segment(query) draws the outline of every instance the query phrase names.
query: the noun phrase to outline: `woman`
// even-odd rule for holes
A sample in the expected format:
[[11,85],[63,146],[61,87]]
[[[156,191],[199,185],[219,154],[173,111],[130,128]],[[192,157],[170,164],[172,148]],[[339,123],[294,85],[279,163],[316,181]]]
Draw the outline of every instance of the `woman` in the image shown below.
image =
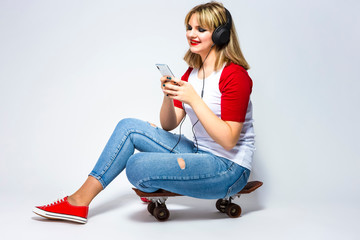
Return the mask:
[[[189,67],[181,80],[167,76],[161,78],[161,86],[164,96],[160,114],[161,129],[149,123],[135,119],[124,119],[119,122],[94,168],[83,185],[74,194],[47,205],[35,207],[34,212],[44,217],[85,223],[87,221],[88,207],[93,198],[101,191],[126,167],[126,173],[129,180],[135,187],[145,192],[151,192],[162,189],[197,198],[212,199],[228,197],[240,191],[246,184],[250,173],[252,156],[254,151],[254,135],[252,123],[252,108],[250,97],[252,82],[246,71],[249,67],[241,52],[230,13],[220,3],[212,2],[194,7],[185,17],[186,33],[189,49],[184,58]],[[184,137],[168,132],[176,128],[187,114],[193,124],[194,142]],[[134,155],[135,148],[141,151]]]

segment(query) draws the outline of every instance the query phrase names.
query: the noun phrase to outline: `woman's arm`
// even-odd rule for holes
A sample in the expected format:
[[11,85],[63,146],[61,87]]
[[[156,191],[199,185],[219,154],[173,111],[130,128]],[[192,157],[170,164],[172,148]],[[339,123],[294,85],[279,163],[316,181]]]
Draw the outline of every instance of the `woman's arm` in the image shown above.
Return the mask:
[[176,128],[184,117],[186,112],[182,109],[177,107],[174,107],[173,101],[170,97],[165,96],[164,97],[160,112],[160,122],[163,129],[167,131],[170,131]]
[[169,98],[175,99],[183,102],[191,106],[198,118],[201,123],[211,138],[215,141],[225,149],[230,150],[235,146],[238,141],[243,125],[241,122],[225,121],[217,117],[210,109],[196,92],[190,83],[174,78],[172,80],[176,82],[179,86],[172,85],[163,90],[165,94],[169,94]]
[[[174,107],[173,99],[167,96],[168,95],[164,92],[164,95],[163,101],[160,112],[160,122],[163,129],[167,131],[170,131],[176,128],[184,117],[186,112],[182,109],[177,107]],[[163,90],[164,91],[166,87],[172,84],[169,82],[167,77],[163,77],[159,80],[161,81],[161,86]]]

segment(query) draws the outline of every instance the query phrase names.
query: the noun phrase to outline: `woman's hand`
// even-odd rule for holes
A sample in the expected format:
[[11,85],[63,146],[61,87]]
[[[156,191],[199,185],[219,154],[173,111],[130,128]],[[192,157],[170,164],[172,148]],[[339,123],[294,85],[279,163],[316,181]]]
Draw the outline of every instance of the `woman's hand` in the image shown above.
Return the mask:
[[170,76],[164,76],[160,79],[161,83],[161,87],[165,96],[171,97],[172,95],[168,93],[167,93],[163,90],[169,90],[171,86],[176,85],[178,86],[178,84],[173,80],[176,79]]
[[197,101],[200,97],[196,92],[192,85],[189,83],[176,78],[168,77],[162,77],[161,79],[162,85],[163,83],[162,87],[164,94],[170,98],[178,100],[187,104],[191,106],[193,102]]
[[[166,84],[169,80],[170,79],[172,78],[168,76],[164,76],[160,78],[161,85],[161,89],[164,90],[166,86]],[[165,92],[164,95],[166,96]]]

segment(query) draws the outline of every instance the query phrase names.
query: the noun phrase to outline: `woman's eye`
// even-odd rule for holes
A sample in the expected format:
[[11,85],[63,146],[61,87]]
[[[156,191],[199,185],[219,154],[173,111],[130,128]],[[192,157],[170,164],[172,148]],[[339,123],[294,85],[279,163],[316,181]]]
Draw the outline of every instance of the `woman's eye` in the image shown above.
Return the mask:
[[200,27],[198,28],[199,32],[205,32],[207,30],[205,29],[204,29]]
[[191,26],[187,26],[187,30],[192,30],[192,27]]

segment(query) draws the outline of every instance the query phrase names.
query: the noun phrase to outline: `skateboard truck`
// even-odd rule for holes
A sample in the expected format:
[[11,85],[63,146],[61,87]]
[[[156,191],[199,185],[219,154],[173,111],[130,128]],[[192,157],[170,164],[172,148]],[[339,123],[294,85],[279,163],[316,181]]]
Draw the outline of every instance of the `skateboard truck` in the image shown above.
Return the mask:
[[[150,193],[143,192],[135,188],[133,188],[137,195],[142,198],[146,198],[151,201],[147,207],[148,212],[152,215],[159,221],[165,221],[169,218],[170,214],[165,203],[168,197],[183,196],[179,194],[160,189],[156,192]],[[240,198],[241,194],[247,194],[252,192],[263,185],[263,183],[259,181],[253,181],[248,183],[241,191],[234,195],[223,199],[218,199],[216,203],[216,207],[221,213],[225,213],[232,218],[236,218],[240,216],[242,211],[240,206],[232,202],[236,197]]]

